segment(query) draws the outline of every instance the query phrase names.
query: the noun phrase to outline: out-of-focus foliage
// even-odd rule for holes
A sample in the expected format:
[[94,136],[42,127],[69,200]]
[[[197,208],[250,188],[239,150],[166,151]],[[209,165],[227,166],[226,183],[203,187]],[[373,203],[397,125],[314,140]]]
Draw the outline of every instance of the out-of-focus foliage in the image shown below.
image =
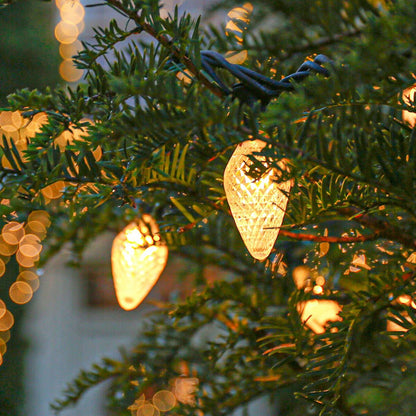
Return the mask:
[[[81,374],[52,406],[57,411],[76,402],[85,390],[108,378],[114,379],[108,402],[116,415],[128,415],[142,405],[142,393],[149,400],[151,392],[170,388],[178,376],[200,379],[195,399],[178,404],[171,414],[227,414],[264,395],[275,399],[282,415],[298,414],[304,411],[324,415],[413,415],[416,405],[409,389],[414,379],[416,305],[414,301],[416,234],[416,129],[402,118],[402,110],[415,111],[413,101],[401,99],[403,91],[414,84],[416,2],[408,0],[384,1],[258,1],[233,14],[238,34],[212,27],[204,33],[188,14],[161,18],[157,0],[106,0],[106,4],[119,12],[121,19],[95,31],[95,39],[76,57],[77,65],[86,71],[86,81],[73,89],[18,91],[9,98],[10,107],[30,118],[42,113],[50,120],[23,148],[6,138],[2,142],[2,218],[25,221],[33,210],[46,209],[53,218],[42,262],[69,240],[76,256],[81,256],[86,243],[107,228],[119,229],[143,212],[152,212],[170,249],[205,265],[216,264],[234,273],[232,278],[209,283],[200,278],[193,293],[185,301],[163,307],[135,348],[119,361],[106,360]],[[266,157],[267,166],[254,162],[249,172],[255,179],[285,158],[289,167],[277,180],[294,180],[282,229],[271,256],[264,262],[255,262],[248,254],[233,223],[222,185],[225,166],[237,144],[255,137],[268,143],[258,156]],[[245,66],[276,80],[295,71],[305,59],[319,53],[329,56],[333,63],[326,63],[331,77],[309,76],[263,109],[260,105],[245,106],[225,94],[206,68],[201,72],[201,50],[208,48],[222,52],[247,51]],[[313,305],[334,305],[343,311],[325,318],[325,307],[312,314]],[[226,71],[219,71],[226,85],[237,81]],[[59,199],[44,190],[58,183]],[[303,264],[303,277],[299,277],[298,263]],[[77,134],[78,140],[61,140]]]

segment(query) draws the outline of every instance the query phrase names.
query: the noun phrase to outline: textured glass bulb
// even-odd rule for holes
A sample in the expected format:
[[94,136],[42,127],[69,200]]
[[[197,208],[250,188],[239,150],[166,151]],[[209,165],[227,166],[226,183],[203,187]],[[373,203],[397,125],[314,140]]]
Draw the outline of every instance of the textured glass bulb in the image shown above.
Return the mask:
[[[267,143],[260,140],[244,141],[238,145],[227,165],[224,174],[224,187],[226,195],[232,214],[242,238],[248,250],[253,257],[261,261],[267,258],[271,251],[277,238],[285,213],[288,200],[288,194],[292,185],[292,181],[286,181],[280,184],[275,181],[279,171],[271,169],[262,176],[256,180],[246,174],[250,161],[249,155],[262,150]],[[286,165],[282,160],[279,165],[283,170]]]
[[144,214],[142,218],[137,222],[130,223],[117,235],[113,242],[111,257],[113,278],[117,299],[121,307],[126,310],[131,310],[137,307],[148,294],[158,279],[165,267],[168,255],[168,249],[166,245],[160,241],[159,230],[157,225],[153,218],[148,214]]

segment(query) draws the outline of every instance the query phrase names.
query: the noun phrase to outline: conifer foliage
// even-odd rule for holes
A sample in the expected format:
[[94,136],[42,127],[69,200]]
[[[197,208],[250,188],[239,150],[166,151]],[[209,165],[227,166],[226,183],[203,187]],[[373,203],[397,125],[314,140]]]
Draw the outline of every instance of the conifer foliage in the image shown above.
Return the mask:
[[[297,415],[304,411],[318,415],[414,415],[416,407],[413,391],[416,374],[415,302],[416,202],[416,131],[411,117],[416,110],[411,99],[403,98],[403,91],[415,84],[416,1],[410,0],[309,0],[253,0],[251,6],[225,0],[215,7],[231,10],[232,26],[201,29],[199,19],[177,13],[162,18],[157,0],[105,0],[98,7],[112,7],[121,17],[96,30],[94,38],[75,59],[79,68],[85,69],[85,81],[76,87],[41,92],[22,90],[8,97],[11,110],[20,110],[29,119],[43,112],[49,119],[21,152],[11,140],[4,138],[1,147],[3,155],[1,199],[10,201],[0,207],[3,219],[24,221],[33,210],[46,209],[53,220],[48,231],[43,262],[69,240],[77,258],[90,240],[109,227],[117,231],[145,211],[153,215],[170,250],[195,261],[201,270],[212,263],[232,272],[232,278],[208,283],[199,274],[193,293],[183,301],[160,308],[134,348],[117,361],[107,359],[80,373],[51,407],[57,412],[75,403],[87,389],[107,379],[113,380],[107,403],[115,415],[135,415],[150,391],[168,390],[179,376],[192,379],[193,388],[167,415],[226,415],[260,397],[269,397],[277,415]],[[256,261],[247,253],[230,212],[223,186],[224,169],[237,144],[256,138],[267,144],[257,155],[282,174],[276,180],[293,182],[285,217],[277,240],[268,260]],[[301,80],[292,78],[290,90],[266,101],[236,97],[224,88],[239,82],[227,69],[216,69],[217,79],[202,63],[200,52],[208,49],[230,57],[246,58],[241,65],[276,81],[294,72],[304,62],[322,54],[331,59],[321,64],[330,74],[329,78],[317,72]],[[54,183],[64,183],[60,199],[48,201],[42,189]],[[65,131],[86,130],[81,139],[59,144],[55,141]],[[249,172],[253,180],[265,174],[265,166],[254,157]],[[281,159],[287,160],[288,169],[281,170]],[[100,147],[101,159],[94,152]]]

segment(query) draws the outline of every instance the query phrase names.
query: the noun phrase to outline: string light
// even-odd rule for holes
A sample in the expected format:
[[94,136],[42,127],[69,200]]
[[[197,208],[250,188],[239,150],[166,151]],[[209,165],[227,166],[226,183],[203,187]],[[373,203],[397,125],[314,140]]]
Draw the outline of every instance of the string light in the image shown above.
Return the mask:
[[[247,174],[251,162],[249,155],[262,150],[265,146],[265,142],[258,140],[244,142],[238,145],[227,165],[224,174],[224,188],[230,208],[238,229],[248,250],[253,257],[259,260],[264,260],[270,254],[278,235],[285,213],[288,200],[288,194],[292,186],[292,181],[277,183],[280,172],[271,168],[258,179],[254,179]],[[286,169],[285,163],[281,160],[280,165],[282,170]],[[266,160],[258,158],[264,164]]]
[[161,240],[158,227],[153,218],[149,214],[144,214],[141,219],[126,226],[116,237],[113,243],[111,256],[113,277],[117,299],[121,307],[126,310],[131,310],[137,307],[147,295],[155,284],[166,265],[168,254],[168,248]]

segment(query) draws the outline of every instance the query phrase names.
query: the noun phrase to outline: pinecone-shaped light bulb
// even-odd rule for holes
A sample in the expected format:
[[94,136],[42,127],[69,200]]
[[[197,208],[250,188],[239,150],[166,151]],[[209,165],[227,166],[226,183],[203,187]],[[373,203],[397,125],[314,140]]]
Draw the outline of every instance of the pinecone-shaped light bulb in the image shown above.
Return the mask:
[[[251,161],[249,155],[260,151],[265,147],[266,143],[260,140],[250,140],[239,144],[227,164],[224,174],[224,186],[226,195],[232,214],[242,238],[248,250],[253,257],[261,261],[267,258],[271,251],[277,238],[285,213],[288,200],[288,194],[292,186],[291,180],[280,183],[276,182],[280,171],[271,169],[256,180],[247,174]],[[280,166],[283,171],[286,167],[285,162],[280,160]]]
[[149,214],[144,214],[140,220],[131,223],[124,228],[115,238],[113,242],[111,255],[112,271],[116,295],[120,306],[126,310],[131,310],[137,307],[143,300],[154,286],[164,269],[168,258],[168,249],[165,243],[160,240],[159,229],[154,219]]

